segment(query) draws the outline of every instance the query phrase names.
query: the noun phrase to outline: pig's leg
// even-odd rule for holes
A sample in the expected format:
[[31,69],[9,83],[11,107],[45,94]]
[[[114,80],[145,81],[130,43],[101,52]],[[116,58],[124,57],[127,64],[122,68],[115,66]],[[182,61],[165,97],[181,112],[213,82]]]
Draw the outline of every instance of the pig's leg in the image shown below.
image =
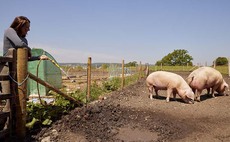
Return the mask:
[[195,96],[193,97],[195,97],[194,100],[198,99],[197,98],[197,89],[192,88],[192,90]]
[[154,87],[153,86],[149,86],[148,88],[149,92],[149,96],[151,100],[152,99],[154,98],[152,97],[153,95],[153,91]]
[[158,96],[158,89],[155,88],[156,99],[157,97],[158,99],[159,94]]
[[[212,97],[215,91],[214,90],[212,86],[211,88],[207,88],[207,96],[208,96]],[[210,93],[211,90],[211,95]],[[214,92],[213,93],[213,91],[214,91]],[[215,97],[215,96],[214,95],[214,97]]]
[[216,98],[214,92],[215,94],[215,92],[218,87],[217,86],[213,86],[212,90],[212,94],[211,94],[213,98]]
[[200,96],[202,92],[202,90],[197,90],[196,93],[196,101],[200,102]]
[[176,96],[177,92],[175,91],[173,91],[173,98],[175,102],[176,100]]
[[207,95],[209,95],[210,91],[211,88],[207,88]]
[[167,95],[166,102],[169,102],[170,100],[170,95],[172,94],[173,90],[171,89],[167,89]]
[[194,93],[195,94],[196,93],[196,89],[193,88],[192,90]]

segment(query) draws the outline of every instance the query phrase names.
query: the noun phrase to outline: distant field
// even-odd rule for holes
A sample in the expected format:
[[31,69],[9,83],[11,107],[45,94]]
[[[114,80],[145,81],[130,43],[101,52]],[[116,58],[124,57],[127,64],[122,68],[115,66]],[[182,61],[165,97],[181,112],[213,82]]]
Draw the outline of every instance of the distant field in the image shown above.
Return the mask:
[[229,66],[216,66],[216,69],[222,73],[223,74],[229,74],[228,67]]

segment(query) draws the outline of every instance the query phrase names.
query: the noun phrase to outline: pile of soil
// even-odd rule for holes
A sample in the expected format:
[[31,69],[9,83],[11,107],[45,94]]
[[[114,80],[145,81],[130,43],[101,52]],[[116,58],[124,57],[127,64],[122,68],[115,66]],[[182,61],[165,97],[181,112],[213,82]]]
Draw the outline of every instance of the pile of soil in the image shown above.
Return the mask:
[[[96,101],[91,103],[86,106],[72,110],[68,115],[63,116],[50,127],[44,128],[38,132],[31,132],[27,137],[26,141],[30,141],[73,142],[108,142],[112,141],[121,142],[161,142],[174,141],[178,142],[193,141],[202,142],[206,141],[225,142],[230,141],[230,113],[229,109],[230,105],[230,96],[218,96],[215,98],[211,98],[206,95],[206,91],[203,91],[201,98],[201,102],[196,102],[193,104],[186,104],[177,96],[176,100],[171,99],[169,103],[166,103],[166,91],[159,91],[160,98],[152,100],[148,98],[149,94],[145,84],[145,79],[143,78],[136,83],[125,88],[107,95]],[[179,73],[183,78],[187,77],[189,73]],[[230,85],[230,80],[228,76],[224,76],[226,82]],[[230,95],[230,91],[226,92]]]

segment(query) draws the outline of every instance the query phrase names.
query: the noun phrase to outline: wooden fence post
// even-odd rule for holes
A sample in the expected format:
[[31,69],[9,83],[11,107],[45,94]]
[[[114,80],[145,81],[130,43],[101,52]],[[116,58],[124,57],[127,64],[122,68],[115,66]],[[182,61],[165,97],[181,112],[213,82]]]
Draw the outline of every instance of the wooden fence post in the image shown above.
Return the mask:
[[91,87],[91,57],[88,57],[87,72],[87,93],[86,100],[87,98],[86,103],[89,101],[90,101]]
[[228,59],[228,66],[229,76],[230,78],[230,56]]
[[124,60],[122,60],[122,86],[121,86],[123,90],[123,88],[125,83],[124,70]]
[[[17,83],[15,83],[15,82],[11,80],[10,83],[11,88],[10,90],[11,94],[13,97],[11,103],[10,101],[11,110],[10,112],[12,117],[10,119],[11,123],[12,121],[11,132],[14,137],[16,133],[16,127],[17,129],[16,122],[17,117],[16,114],[16,104],[17,100],[18,88]],[[17,77],[17,50],[15,49],[9,49],[9,51],[12,50],[13,63],[9,63],[9,67],[10,75],[14,80],[18,80],[16,79]]]
[[26,133],[26,106],[27,90],[27,86],[28,70],[27,72],[28,64],[28,49],[26,48],[18,48],[17,51],[17,82],[21,84],[18,84],[18,93],[16,97],[16,100],[18,100],[16,106],[16,118],[17,116],[16,125],[16,134],[19,141],[21,141],[25,139]]
[[142,65],[140,60],[139,69],[139,80],[141,78],[142,66]]
[[149,64],[146,64],[146,69],[145,74],[146,78],[149,74]]

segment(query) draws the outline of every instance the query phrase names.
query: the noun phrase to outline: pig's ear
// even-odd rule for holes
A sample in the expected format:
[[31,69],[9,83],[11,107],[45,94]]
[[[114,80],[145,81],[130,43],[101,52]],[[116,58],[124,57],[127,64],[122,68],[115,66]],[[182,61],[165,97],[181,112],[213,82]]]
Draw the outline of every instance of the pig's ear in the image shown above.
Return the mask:
[[186,89],[184,92],[185,97],[188,98],[190,97],[188,91]]
[[194,96],[189,90],[185,90],[185,96],[190,99],[192,99],[193,98],[194,100]]
[[194,76],[190,77],[188,77],[185,79],[188,85],[190,85],[194,79]]
[[187,91],[185,89],[184,94],[186,97],[187,95]]

